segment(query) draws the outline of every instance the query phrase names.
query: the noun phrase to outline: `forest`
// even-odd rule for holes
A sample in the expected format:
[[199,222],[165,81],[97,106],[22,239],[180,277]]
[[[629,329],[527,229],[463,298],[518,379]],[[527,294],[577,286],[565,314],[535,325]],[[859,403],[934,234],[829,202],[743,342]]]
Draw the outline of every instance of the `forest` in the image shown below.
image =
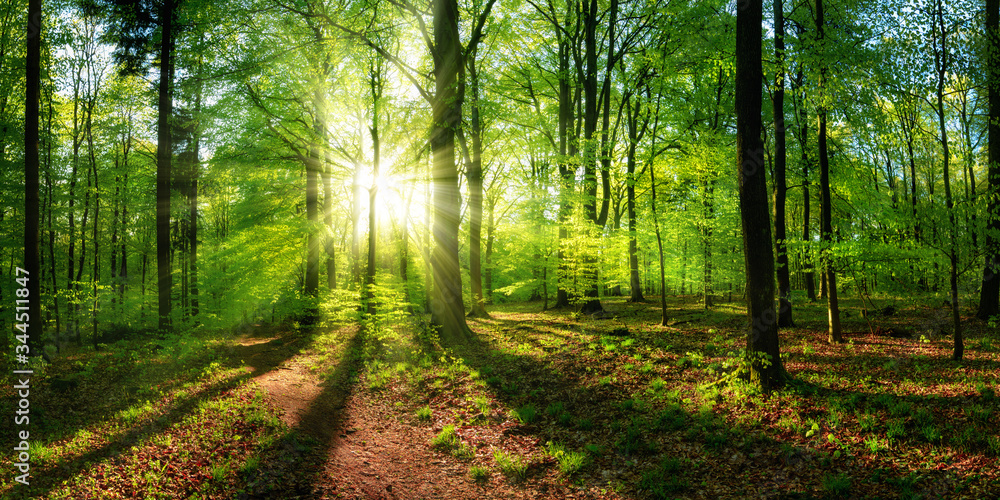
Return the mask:
[[1000,18],[999,0],[291,0],[0,0],[0,415],[0,498],[402,499],[1000,498]]

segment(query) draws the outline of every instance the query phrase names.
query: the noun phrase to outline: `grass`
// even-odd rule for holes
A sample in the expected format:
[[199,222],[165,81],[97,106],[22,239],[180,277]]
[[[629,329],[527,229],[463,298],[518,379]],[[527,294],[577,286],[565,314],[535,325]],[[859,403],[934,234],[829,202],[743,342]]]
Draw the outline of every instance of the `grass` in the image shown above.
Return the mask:
[[828,475],[824,477],[822,484],[824,490],[834,497],[841,497],[847,495],[851,490],[852,482],[850,477],[845,474],[839,474],[835,475]]
[[423,422],[430,421],[432,415],[432,411],[428,404],[427,406],[422,407],[418,408],[415,413],[416,416],[419,421],[425,421]]
[[531,404],[527,404],[513,411],[513,415],[516,420],[523,424],[529,424],[534,422],[537,418],[537,409]]
[[471,465],[468,472],[470,479],[471,479],[478,484],[482,484],[486,483],[489,479],[489,472],[488,468],[481,466],[475,465]]
[[590,462],[587,454],[583,452],[576,452],[568,450],[561,444],[549,441],[547,444],[547,453],[557,461],[560,473],[565,476],[570,476],[576,473]]
[[642,477],[639,483],[639,488],[648,492],[653,498],[660,499],[674,498],[674,494],[684,492],[690,488],[690,481],[684,478],[681,469],[686,464],[680,459],[673,457],[664,456],[655,469],[643,473]]
[[522,481],[525,479],[529,463],[520,456],[500,450],[493,452],[493,457],[502,473],[510,479],[514,481]]

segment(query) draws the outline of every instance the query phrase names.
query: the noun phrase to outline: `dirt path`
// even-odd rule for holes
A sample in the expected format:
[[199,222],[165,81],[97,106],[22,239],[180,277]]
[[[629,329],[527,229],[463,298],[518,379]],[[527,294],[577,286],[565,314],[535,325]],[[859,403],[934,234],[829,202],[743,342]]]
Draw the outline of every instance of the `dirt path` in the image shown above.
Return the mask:
[[[316,354],[305,351],[304,339],[275,335],[268,337],[243,337],[236,342],[242,358],[253,371],[253,379],[268,395],[270,402],[280,411],[282,421],[291,428],[316,440],[322,453],[320,469],[313,477],[307,493],[300,484],[294,497],[317,499],[477,499],[594,498],[582,492],[568,491],[548,477],[520,484],[510,484],[496,472],[483,487],[468,478],[469,464],[432,450],[427,444],[436,430],[431,426],[415,426],[407,424],[400,411],[380,398],[367,396],[362,386],[354,387],[349,383],[351,367],[337,366],[332,377],[322,381],[319,374],[327,370],[310,369],[316,364]],[[345,329],[342,336],[346,341],[353,333]],[[479,455],[489,455],[491,450],[477,450]]]

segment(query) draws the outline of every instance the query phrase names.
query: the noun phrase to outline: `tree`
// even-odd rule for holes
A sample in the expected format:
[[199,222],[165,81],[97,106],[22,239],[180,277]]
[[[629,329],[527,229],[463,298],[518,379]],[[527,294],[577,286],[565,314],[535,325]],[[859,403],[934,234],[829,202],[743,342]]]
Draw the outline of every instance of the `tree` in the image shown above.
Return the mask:
[[[821,258],[822,274],[825,279],[828,310],[828,323],[829,343],[839,343],[843,341],[841,329],[836,274],[829,246],[833,240],[832,215],[832,203],[829,174],[829,160],[827,140],[827,110],[825,101],[828,97],[823,93],[826,70],[826,63],[821,58],[817,86],[819,92],[817,110],[817,143],[820,174],[821,208],[821,230],[820,239],[828,247],[823,249]],[[824,47],[824,9],[823,0],[815,0],[815,22],[817,46]]]
[[139,0],[87,0],[84,4],[85,13],[100,13],[108,21],[111,28],[108,33],[117,43],[115,55],[124,73],[141,74],[147,70],[146,59],[152,53],[157,54],[159,71],[157,103],[158,115],[157,121],[156,226],[157,283],[158,295],[158,326],[161,331],[172,331],[171,315],[173,282],[170,259],[171,255],[170,225],[171,211],[173,139],[171,125],[173,106],[174,49],[176,34],[175,20],[180,0],[160,0],[152,3]]
[[784,117],[784,59],[785,53],[784,36],[784,14],[781,0],[774,0],[774,37],[776,66],[777,70],[773,95],[774,128],[775,132],[774,175],[774,230],[779,303],[778,318],[778,327],[789,327],[793,326],[792,315],[792,307],[790,299],[790,278],[786,239],[785,208],[787,188],[786,179],[786,127]]
[[435,91],[432,103],[433,121],[430,144],[432,154],[433,208],[433,234],[436,245],[431,257],[434,286],[432,290],[432,322],[439,327],[441,338],[453,343],[465,341],[470,334],[465,318],[458,250],[458,235],[461,205],[455,149],[455,130],[460,126],[462,105],[457,90],[462,63],[462,49],[458,28],[458,11],[457,0],[433,0],[434,65]]
[[482,253],[482,244],[481,240],[483,205],[483,140],[483,124],[481,114],[481,86],[477,61],[479,57],[479,46],[483,38],[483,29],[496,0],[488,0],[479,14],[470,39],[465,49],[464,58],[465,67],[464,78],[460,83],[460,100],[464,100],[464,93],[467,88],[471,93],[471,100],[466,108],[469,110],[468,128],[472,143],[471,152],[461,128],[459,137],[466,161],[466,173],[470,194],[469,199],[470,223],[469,227],[470,249],[470,283],[472,294],[470,317],[490,317],[485,309],[485,301],[483,296]]
[[28,319],[28,342],[29,354],[38,356],[42,353],[41,278],[39,238],[39,198],[40,194],[39,173],[39,114],[41,81],[40,70],[42,17],[41,0],[29,0],[28,11],[26,65],[25,142],[25,215],[24,238],[24,263],[27,281]]
[[985,27],[987,43],[986,53],[987,85],[989,122],[988,127],[988,185],[987,192],[988,206],[987,213],[988,219],[985,243],[986,259],[983,273],[977,317],[984,320],[1000,314],[1000,12],[1000,0],[986,0],[986,14]]
[[737,11],[736,30],[736,152],[746,280],[747,311],[749,322],[747,334],[747,355],[750,360],[748,378],[763,390],[768,391],[784,386],[784,374],[779,354],[778,328],[774,308],[774,264],[766,188],[765,172],[761,139],[761,82],[762,78],[761,45],[762,1],[748,1]]
[[364,297],[367,304],[367,315],[374,315],[376,311],[374,292],[375,284],[377,237],[377,209],[378,179],[380,174],[381,150],[379,122],[385,83],[382,57],[376,53],[372,55],[369,64],[369,86],[371,93],[372,103],[370,131],[373,151],[372,174],[372,184],[369,188],[369,218],[368,255]]

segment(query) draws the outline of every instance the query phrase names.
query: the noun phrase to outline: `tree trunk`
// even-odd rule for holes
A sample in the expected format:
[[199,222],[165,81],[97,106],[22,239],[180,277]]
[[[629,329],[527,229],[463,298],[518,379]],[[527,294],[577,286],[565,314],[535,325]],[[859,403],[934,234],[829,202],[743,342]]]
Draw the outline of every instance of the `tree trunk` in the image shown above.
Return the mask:
[[432,323],[438,326],[441,340],[453,344],[467,341],[471,334],[465,320],[461,277],[458,256],[458,234],[461,204],[455,150],[455,131],[460,124],[462,104],[457,95],[458,74],[462,66],[462,54],[458,26],[458,0],[433,0],[433,27],[436,53],[434,58],[435,94],[433,105],[433,126],[430,143],[433,159],[432,175],[434,190],[433,206],[434,210],[433,232],[436,245],[431,260],[434,283],[432,303]]
[[659,219],[657,215],[655,169],[653,165],[649,166],[651,186],[651,208],[654,221],[654,229],[658,247],[659,269],[659,275],[661,318],[660,326],[667,326],[668,322],[666,303],[666,293],[664,256],[663,251],[662,239],[659,227]]
[[[584,32],[586,68],[583,82],[585,103],[584,119],[583,190],[584,215],[594,224],[596,232],[602,231],[605,220],[602,222],[597,206],[597,161],[598,145],[595,136],[598,121],[597,56],[598,49],[596,37],[596,28],[598,21],[598,0],[585,1],[584,16]],[[587,255],[583,257],[582,274],[585,290],[584,295],[586,299],[580,309],[581,313],[595,313],[603,310],[599,295],[598,263],[595,256]],[[603,197],[607,198],[610,193],[604,192]]]
[[[832,241],[832,203],[829,179],[829,165],[827,147],[827,120],[823,89],[826,67],[821,66],[818,86],[820,103],[817,108],[818,122],[818,149],[820,172],[821,206],[821,240],[829,245]],[[826,281],[826,288],[825,293],[828,305],[829,343],[839,343],[843,341],[839,314],[839,305],[837,293],[836,277],[829,249],[824,249],[822,257],[822,271]],[[824,23],[823,0],[816,0],[816,19],[817,39],[821,44],[824,37]]]
[[199,55],[196,79],[195,98],[193,113],[192,139],[187,192],[188,201],[188,224],[186,238],[188,246],[188,281],[190,316],[195,319],[199,313],[198,260],[198,196],[200,173],[201,112],[203,88],[203,60]]
[[641,112],[641,99],[637,98],[634,107],[628,107],[628,126],[629,142],[627,152],[626,199],[629,237],[630,302],[644,302],[639,272],[638,259],[637,230],[637,217],[635,203],[636,199],[635,186],[637,179],[635,171],[636,167],[636,152],[640,135],[638,128],[639,116]]
[[481,254],[482,248],[481,238],[483,205],[482,131],[482,125],[480,119],[480,105],[479,100],[480,92],[475,49],[468,54],[467,66],[469,86],[472,98],[470,103],[469,130],[472,142],[472,157],[467,169],[467,175],[469,190],[469,204],[470,222],[469,226],[470,250],[470,283],[472,295],[471,309],[469,313],[469,317],[490,317],[484,307]]
[[778,328],[774,308],[774,264],[766,188],[766,170],[763,164],[763,147],[761,143],[761,83],[762,79],[761,44],[762,1],[752,0],[737,11],[736,30],[736,83],[735,96],[737,120],[736,140],[739,193],[746,275],[746,290],[749,325],[747,332],[747,355],[750,359],[749,379],[767,392],[784,385],[784,372],[779,354]]
[[[558,159],[560,204],[558,213],[559,231],[559,242],[557,258],[559,268],[556,276],[557,290],[555,308],[569,307],[570,303],[569,293],[563,284],[569,272],[564,248],[569,237],[568,228],[569,219],[572,209],[570,200],[574,189],[575,170],[570,159],[575,153],[576,137],[572,136],[574,129],[574,96],[570,83],[570,39],[557,29],[556,33],[559,41],[559,106],[558,113],[559,155]],[[566,29],[569,30],[570,16],[566,15]]]
[[411,187],[408,191],[405,204],[405,210],[402,218],[401,225],[402,225],[400,242],[401,246],[399,258],[400,274],[400,278],[403,283],[404,299],[407,311],[410,316],[415,315],[410,291],[409,274],[408,270],[409,264],[409,229],[410,211],[413,191]]
[[156,207],[157,286],[158,290],[158,327],[161,332],[168,332],[172,330],[171,319],[171,304],[172,282],[170,255],[171,176],[172,137],[170,125],[172,110],[173,36],[173,0],[166,0],[161,7],[160,18],[162,23],[160,45],[160,73],[158,103],[157,142]]
[[55,330],[57,334],[61,333],[62,319],[59,306],[59,297],[54,291],[58,290],[56,261],[55,256],[55,245],[56,237],[53,219],[54,195],[54,188],[52,178],[53,163],[52,159],[53,139],[53,122],[54,112],[53,107],[54,91],[50,86],[48,100],[47,131],[47,157],[45,175],[48,201],[47,206],[48,237],[50,276],[54,312],[56,321]]
[[383,75],[382,62],[379,56],[376,56],[369,69],[369,81],[373,105],[372,112],[372,121],[370,128],[373,152],[372,177],[372,183],[369,189],[369,208],[368,253],[364,296],[368,315],[373,317],[376,312],[375,296],[374,298],[377,245],[377,206],[378,182],[380,171],[381,149],[379,123],[380,104],[383,88]]
[[949,275],[951,306],[954,334],[954,346],[953,359],[962,360],[964,348],[959,314],[958,289],[958,270],[959,260],[957,244],[957,230],[950,182],[949,145],[945,117],[944,96],[950,59],[947,49],[947,43],[942,0],[937,0],[937,25],[940,45],[935,52],[935,68],[938,76],[937,95],[937,111],[942,144],[943,168],[943,174],[946,208],[949,220],[949,232],[950,240],[947,252],[950,264]]
[[805,97],[801,91],[803,76],[803,72],[800,66],[795,78],[791,80],[793,102],[795,106],[795,115],[799,128],[798,138],[800,145],[803,180],[802,184],[803,192],[802,206],[803,210],[802,240],[806,245],[801,254],[801,271],[809,302],[817,301],[814,275],[808,246],[811,241],[810,218],[811,218],[810,209],[811,203],[809,174],[810,170],[810,160],[807,146],[808,132],[808,121],[805,106]]
[[[40,71],[42,15],[41,8],[41,0],[28,0],[28,11],[26,65],[25,150],[25,215],[24,238],[24,266],[25,274],[15,273],[16,278],[27,278],[27,296],[22,296],[18,293],[17,313],[24,311],[21,307],[26,304],[27,319],[28,355],[42,355],[41,276],[39,237],[40,190],[39,173],[39,120],[41,77]],[[27,300],[25,304],[19,300]]]
[[983,273],[977,317],[985,321],[1000,314],[1000,235],[1000,178],[1000,86],[1000,29],[1000,0],[986,0],[986,31],[988,39],[988,61],[983,65],[987,68],[988,98],[988,167],[986,195],[988,200],[987,229],[985,243],[986,259]]
[[774,213],[776,265],[779,301],[778,326],[784,328],[793,326],[790,295],[791,287],[786,242],[786,234],[785,209],[787,188],[786,177],[786,134],[784,116],[784,24],[782,0],[774,0],[775,52],[777,71],[773,96],[773,109],[775,133],[774,190]]
[[361,210],[361,203],[363,187],[361,184],[361,165],[355,162],[352,189],[353,194],[352,201],[352,222],[351,255],[352,266],[351,273],[352,277],[349,288],[353,290],[361,282],[361,275],[360,264],[361,260],[360,253],[361,223],[360,224]]
[[713,306],[712,298],[712,220],[714,217],[714,172],[705,172],[705,176],[703,179],[703,195],[702,202],[704,225],[702,229],[703,261],[703,308],[707,310]]
[[[487,304],[492,304],[493,286],[493,272],[492,261],[493,249],[495,238],[495,213],[497,200],[495,196],[487,196],[487,203],[488,214],[487,219],[487,228],[486,247],[484,256],[485,268],[483,274],[483,284],[485,291],[485,300]],[[546,276],[547,264],[541,261],[542,275],[542,286],[544,299],[547,306],[547,287]]]

